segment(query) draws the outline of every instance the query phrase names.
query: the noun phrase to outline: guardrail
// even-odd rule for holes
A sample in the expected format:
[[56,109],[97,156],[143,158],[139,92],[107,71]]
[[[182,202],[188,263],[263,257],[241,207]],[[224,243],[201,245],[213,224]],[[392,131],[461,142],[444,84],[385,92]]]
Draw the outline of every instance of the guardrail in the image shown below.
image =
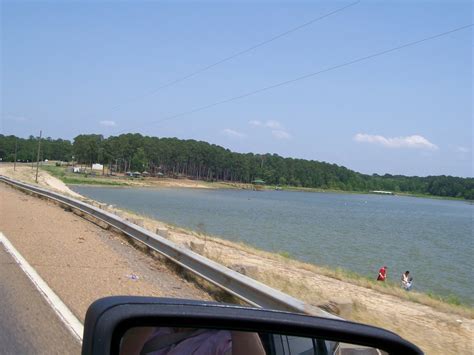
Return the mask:
[[319,308],[307,304],[300,300],[279,291],[217,263],[174,243],[163,237],[118,216],[76,199],[35,186],[31,185],[0,175],[0,181],[58,202],[89,215],[107,224],[138,241],[194,274],[206,280],[249,304],[257,307],[303,313],[332,318],[339,318]]

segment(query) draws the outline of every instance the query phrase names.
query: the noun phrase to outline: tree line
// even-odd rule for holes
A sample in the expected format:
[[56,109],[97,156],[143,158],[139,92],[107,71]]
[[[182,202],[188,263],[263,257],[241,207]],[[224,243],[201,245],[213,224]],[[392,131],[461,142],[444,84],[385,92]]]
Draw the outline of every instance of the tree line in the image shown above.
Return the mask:
[[[26,139],[13,136],[7,136],[0,134],[0,159],[3,161],[13,162],[15,155],[15,145],[17,152],[17,161],[26,162],[36,161],[37,157],[38,141],[38,137],[30,136]],[[41,143],[40,156],[41,160],[47,159],[52,160],[70,161],[72,156],[73,146],[69,140],[57,139],[53,139],[50,137],[42,139]]]
[[[152,175],[160,173],[172,177],[180,176],[210,181],[221,181],[250,183],[257,179],[263,179],[266,184],[351,191],[387,190],[397,192],[428,194],[438,196],[474,199],[474,179],[448,176],[409,177],[401,175],[369,175],[359,173],[338,165],[317,161],[282,157],[276,154],[237,153],[216,145],[201,141],[172,138],[163,138],[143,136],[139,134],[124,134],[107,138],[97,134],[85,134],[76,136],[73,141],[47,138],[41,141],[41,159],[68,161],[73,160],[81,164],[101,163],[107,165],[111,171],[119,172],[136,171],[142,172],[146,171]],[[35,161],[38,139],[32,136],[26,139],[10,136],[0,135],[0,158],[4,161],[14,161],[15,145],[17,146],[17,161]]]

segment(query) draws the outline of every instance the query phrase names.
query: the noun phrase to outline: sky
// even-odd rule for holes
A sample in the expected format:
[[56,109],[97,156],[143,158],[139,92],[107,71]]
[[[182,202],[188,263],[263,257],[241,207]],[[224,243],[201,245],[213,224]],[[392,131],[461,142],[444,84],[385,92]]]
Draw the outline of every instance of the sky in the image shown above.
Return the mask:
[[137,1],[1,1],[1,134],[22,136],[37,135],[41,129],[45,137],[72,139],[79,134],[98,133],[107,136],[131,132],[152,136],[202,140],[239,152],[274,153],[282,156],[330,162],[367,174],[442,175],[473,177],[472,70],[473,31],[470,27],[393,51],[389,50],[473,23],[473,7],[470,1],[228,1]]

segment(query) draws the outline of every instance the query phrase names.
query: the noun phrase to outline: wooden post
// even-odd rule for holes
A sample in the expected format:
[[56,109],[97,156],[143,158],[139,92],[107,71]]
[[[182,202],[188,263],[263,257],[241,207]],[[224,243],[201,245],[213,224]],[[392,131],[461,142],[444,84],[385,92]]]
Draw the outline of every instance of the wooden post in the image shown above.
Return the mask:
[[36,176],[35,180],[37,184],[38,182],[38,176],[39,162],[40,154],[40,150],[41,140],[42,132],[40,129],[40,134],[38,144],[37,159],[36,172]]
[[16,171],[16,167],[17,155],[17,146],[18,138],[16,138],[15,141],[15,147],[14,162],[14,171]]

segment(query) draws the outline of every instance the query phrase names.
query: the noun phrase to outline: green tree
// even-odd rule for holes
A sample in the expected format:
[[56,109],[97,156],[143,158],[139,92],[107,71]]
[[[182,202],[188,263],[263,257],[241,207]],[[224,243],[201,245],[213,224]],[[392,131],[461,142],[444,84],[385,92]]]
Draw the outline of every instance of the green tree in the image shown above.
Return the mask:
[[131,168],[133,171],[137,171],[142,172],[146,170],[147,162],[145,153],[143,148],[138,148],[136,152],[134,154],[131,163]]

